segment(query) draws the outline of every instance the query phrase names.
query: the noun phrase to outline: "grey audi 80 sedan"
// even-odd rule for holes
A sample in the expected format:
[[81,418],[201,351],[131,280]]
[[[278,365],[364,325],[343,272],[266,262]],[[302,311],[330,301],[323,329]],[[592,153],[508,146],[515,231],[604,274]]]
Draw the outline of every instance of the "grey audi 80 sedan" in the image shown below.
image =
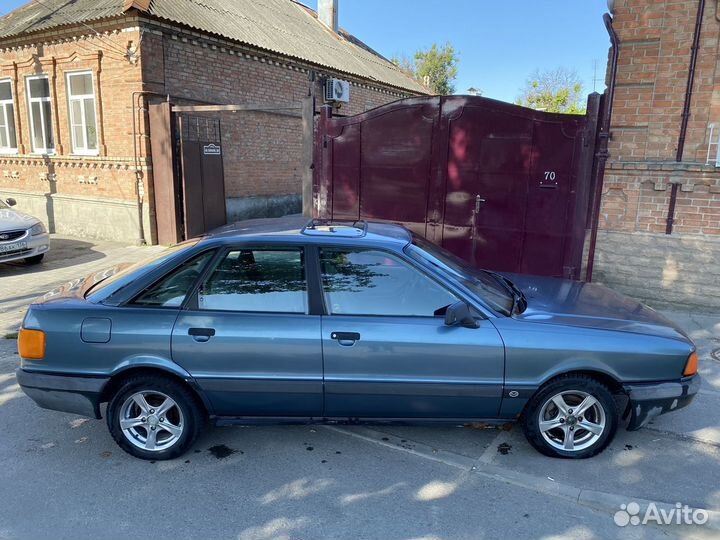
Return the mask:
[[400,226],[377,223],[335,223],[284,218],[237,223],[172,247],[149,261],[81,278],[36,300],[27,311],[19,337],[21,364],[16,377],[23,390],[41,407],[101,418],[101,404],[108,403],[105,415],[112,437],[129,453],[143,459],[171,459],[188,450],[205,422],[244,424],[263,422],[521,422],[529,443],[548,456],[586,459],[608,446],[622,417],[631,431],[640,428],[656,415],[686,406],[698,391],[697,352],[689,337],[652,309],[597,285],[557,279],[494,273],[477,269]]

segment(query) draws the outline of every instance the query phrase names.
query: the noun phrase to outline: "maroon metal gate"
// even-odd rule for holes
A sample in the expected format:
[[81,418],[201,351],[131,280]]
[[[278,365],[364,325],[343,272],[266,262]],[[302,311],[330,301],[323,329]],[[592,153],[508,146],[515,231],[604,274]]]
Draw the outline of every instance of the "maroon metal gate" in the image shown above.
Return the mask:
[[315,217],[335,219],[367,219],[398,222],[482,268],[545,275],[579,278],[581,266],[600,96],[591,95],[587,116],[550,114],[484,98],[462,96],[415,98],[398,101],[353,117],[335,117],[325,107],[317,121],[313,202]]

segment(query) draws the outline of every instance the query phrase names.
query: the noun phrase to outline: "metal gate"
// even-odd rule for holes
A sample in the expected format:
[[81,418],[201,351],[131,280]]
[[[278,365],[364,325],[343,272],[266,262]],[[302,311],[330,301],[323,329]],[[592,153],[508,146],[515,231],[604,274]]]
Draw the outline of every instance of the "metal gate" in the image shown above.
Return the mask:
[[545,275],[579,278],[580,274],[591,181],[600,96],[596,94],[590,96],[587,116],[550,114],[484,98],[459,96],[404,99],[353,117],[333,117],[330,108],[324,108],[317,123],[313,205],[316,217],[336,219],[368,219],[398,222],[482,268]]
[[182,172],[182,199],[181,208],[183,212],[184,236],[190,239],[227,223],[226,210],[220,120],[216,118],[178,114],[176,135],[177,155],[180,161],[179,165]]

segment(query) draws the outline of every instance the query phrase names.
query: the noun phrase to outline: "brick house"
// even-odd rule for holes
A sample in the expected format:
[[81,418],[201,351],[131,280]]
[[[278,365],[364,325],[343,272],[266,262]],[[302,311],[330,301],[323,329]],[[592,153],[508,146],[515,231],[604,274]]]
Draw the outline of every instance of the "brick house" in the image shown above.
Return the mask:
[[[146,111],[149,102],[168,99],[178,103],[233,104],[299,101],[311,91],[321,97],[322,80],[331,76],[351,82],[351,99],[341,112],[351,115],[408,96],[421,95],[428,92],[383,57],[337,26],[337,0],[320,0],[320,15],[294,0],[134,0],[45,0],[31,3],[0,19],[0,197],[16,197],[20,208],[45,220],[52,232],[126,241],[155,242],[152,160]],[[224,156],[228,216],[230,220],[300,210],[301,122],[298,118],[259,112],[223,118],[223,140],[235,141]]]
[[[609,149],[610,156],[605,173],[595,271],[595,279],[657,306],[712,309],[720,308],[720,156],[718,149],[720,130],[720,9],[717,0],[616,0],[609,2],[613,15],[613,26],[620,40],[616,90],[613,108]],[[681,156],[683,119],[699,7],[703,8],[698,42],[696,66],[689,103],[687,129]]]

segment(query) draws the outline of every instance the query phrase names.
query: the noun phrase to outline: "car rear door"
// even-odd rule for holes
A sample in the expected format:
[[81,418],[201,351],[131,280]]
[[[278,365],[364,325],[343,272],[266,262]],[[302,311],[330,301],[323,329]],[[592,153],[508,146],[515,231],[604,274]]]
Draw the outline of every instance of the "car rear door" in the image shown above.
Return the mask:
[[449,327],[444,324],[444,308],[460,299],[456,294],[397,254],[380,250],[325,247],[320,249],[320,266],[326,314],[322,321],[322,339],[325,373],[325,416],[359,418],[447,418],[467,419],[495,417],[498,413],[503,391],[504,349],[500,335],[489,320],[481,320],[479,328]]
[[304,248],[296,246],[238,246],[226,250],[215,265],[206,275],[186,308],[182,310],[173,329],[172,348],[173,359],[191,374],[208,397],[216,414],[230,416],[289,416],[304,417],[321,415],[323,406],[322,355],[320,343],[320,315],[310,315]]

